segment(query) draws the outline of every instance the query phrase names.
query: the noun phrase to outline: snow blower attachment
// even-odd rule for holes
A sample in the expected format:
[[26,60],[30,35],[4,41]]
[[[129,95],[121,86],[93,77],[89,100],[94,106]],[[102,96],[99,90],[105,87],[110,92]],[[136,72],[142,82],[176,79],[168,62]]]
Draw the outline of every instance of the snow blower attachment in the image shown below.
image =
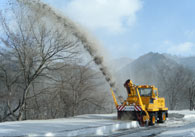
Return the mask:
[[165,99],[163,98],[159,98],[158,95],[158,89],[154,87],[156,86],[142,85],[134,85],[131,80],[127,80],[124,85],[124,86],[127,90],[128,96],[126,100],[120,105],[117,102],[117,100],[114,93],[112,89],[111,90],[114,101],[117,111],[119,120],[137,120],[140,124],[141,126],[148,125],[155,125],[156,122],[160,123],[164,123],[165,122],[167,117],[168,117],[168,109],[169,108],[165,107]]

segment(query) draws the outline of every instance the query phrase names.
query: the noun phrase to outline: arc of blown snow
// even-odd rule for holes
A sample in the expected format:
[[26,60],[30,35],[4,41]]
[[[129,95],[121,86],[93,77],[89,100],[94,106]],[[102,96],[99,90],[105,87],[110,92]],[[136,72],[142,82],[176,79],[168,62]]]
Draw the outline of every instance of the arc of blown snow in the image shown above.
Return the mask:
[[104,64],[103,58],[99,55],[98,54],[97,49],[94,47],[98,46],[97,43],[93,42],[88,38],[86,33],[79,28],[75,23],[68,18],[62,15],[61,15],[55,11],[48,5],[38,0],[17,0],[18,2],[23,4],[27,6],[32,10],[39,13],[39,15],[44,16],[46,16],[53,20],[57,23],[61,23],[64,27],[68,27],[71,34],[78,38],[81,42],[84,48],[90,55],[93,59],[96,65],[98,65],[101,72],[104,76],[106,81],[109,83],[110,87],[114,88],[115,91],[116,87],[115,89],[115,83],[112,78],[107,68]]

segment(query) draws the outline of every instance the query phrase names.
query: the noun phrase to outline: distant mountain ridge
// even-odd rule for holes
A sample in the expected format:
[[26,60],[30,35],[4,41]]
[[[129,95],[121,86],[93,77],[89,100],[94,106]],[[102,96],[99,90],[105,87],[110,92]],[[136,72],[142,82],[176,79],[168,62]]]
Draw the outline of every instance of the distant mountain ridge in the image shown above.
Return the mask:
[[164,67],[168,70],[174,70],[174,69],[182,66],[191,70],[195,72],[195,57],[181,57],[173,56],[169,54],[163,54],[151,52],[147,53],[134,60],[127,58],[119,58],[121,59],[114,60],[110,63],[111,68],[115,69],[115,73],[117,80],[118,86],[123,89],[122,84],[128,79],[132,79],[135,84],[149,84],[149,85],[153,84],[158,86],[159,84],[157,82],[161,72],[165,71]]
[[157,84],[155,83],[156,79],[156,75],[158,75],[158,69],[165,66],[170,68],[171,69],[174,67],[179,65],[177,62],[169,58],[168,58],[162,54],[150,52],[142,56],[141,56],[135,60],[133,60],[133,61],[122,68],[117,72],[117,76],[121,81],[125,81],[125,80],[130,78],[131,79],[137,84]]

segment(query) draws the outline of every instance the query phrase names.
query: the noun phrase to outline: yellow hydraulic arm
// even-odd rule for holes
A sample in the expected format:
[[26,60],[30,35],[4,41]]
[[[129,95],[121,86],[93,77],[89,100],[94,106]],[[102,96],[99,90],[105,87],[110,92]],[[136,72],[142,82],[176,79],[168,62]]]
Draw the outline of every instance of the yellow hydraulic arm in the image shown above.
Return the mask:
[[118,107],[118,104],[113,90],[112,89],[111,87],[110,89],[112,93],[113,98],[116,108]]
[[149,120],[149,115],[147,111],[146,111],[144,106],[142,102],[142,100],[139,93],[138,88],[136,88],[137,95],[139,104],[144,112],[146,113],[146,116],[143,117],[144,122],[145,121]]

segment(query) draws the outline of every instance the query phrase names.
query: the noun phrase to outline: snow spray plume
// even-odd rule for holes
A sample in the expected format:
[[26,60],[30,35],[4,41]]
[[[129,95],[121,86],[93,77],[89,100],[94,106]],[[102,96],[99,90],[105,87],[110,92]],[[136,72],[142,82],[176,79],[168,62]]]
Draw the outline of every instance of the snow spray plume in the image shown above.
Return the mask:
[[116,91],[115,83],[112,78],[105,65],[104,64],[103,57],[100,56],[97,49],[98,45],[98,44],[91,39],[89,39],[89,37],[86,32],[80,29],[77,25],[68,18],[62,15],[61,15],[55,11],[48,5],[39,1],[40,0],[16,0],[20,3],[23,4],[31,10],[39,15],[39,16],[48,18],[55,23],[58,24],[62,25],[67,31],[80,40],[82,44],[85,49],[90,55],[93,59],[96,65],[97,65],[104,76],[106,81],[109,83],[110,87],[111,87]]

